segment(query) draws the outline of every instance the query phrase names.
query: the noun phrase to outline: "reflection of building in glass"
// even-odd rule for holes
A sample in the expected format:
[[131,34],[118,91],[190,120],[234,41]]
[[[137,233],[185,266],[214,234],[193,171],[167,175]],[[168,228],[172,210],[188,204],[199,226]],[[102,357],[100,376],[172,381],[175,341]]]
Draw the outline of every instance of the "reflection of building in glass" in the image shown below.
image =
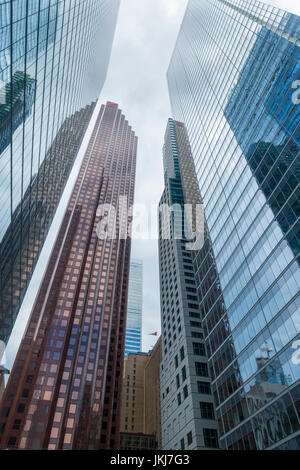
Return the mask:
[[34,177],[21,202],[14,212],[13,221],[8,228],[0,244],[0,326],[0,340],[7,341],[13,327],[15,316],[20,306],[46,236],[69,174],[81,144],[95,106],[93,103],[67,119],[61,127],[38,172]]
[[257,367],[263,371],[255,376],[255,384],[250,386],[250,390],[246,395],[247,404],[250,411],[252,413],[260,409],[271,400],[284,391],[291,383],[291,377],[286,377],[279,361],[273,361],[270,365],[269,361],[269,357],[264,357],[260,358],[257,358]]
[[286,236],[286,238],[295,256],[299,255],[300,251],[300,201],[299,192],[300,170],[300,159],[299,146],[292,140],[288,140],[285,144],[276,146],[271,143],[261,142],[254,144],[249,153],[249,165],[253,173],[260,188],[263,192],[279,224],[282,231]]
[[[296,257],[300,252],[300,196],[299,192],[300,170],[300,131],[299,127],[300,113],[299,106],[294,104],[292,96],[293,92],[292,83],[300,77],[300,43],[296,46],[290,46],[287,40],[280,44],[278,35],[266,28],[262,28],[235,86],[225,109],[225,116],[233,132],[247,159],[254,176],[260,188],[263,192]],[[243,121],[240,116],[249,110],[249,103],[244,110],[249,96],[253,92],[252,88],[258,69],[257,56],[260,64],[272,60],[263,78],[264,82],[270,81],[272,85],[264,97],[258,96],[252,100],[250,106],[256,115],[264,114],[269,126],[257,129],[251,136],[251,131],[248,127],[248,120]],[[277,44],[285,55],[279,54],[276,58],[272,57],[272,49],[269,44]],[[287,31],[292,30],[294,22],[290,19],[285,27]],[[274,80],[274,74],[277,69],[278,74]],[[247,137],[250,133],[251,139]]]
[[2,96],[3,100],[0,103],[0,155],[4,150],[11,142],[12,136],[15,131],[26,119],[31,113],[35,98],[36,82],[28,76],[22,72],[16,72],[13,77],[12,84],[10,83],[5,86]]
[[[69,139],[60,137],[69,133],[71,146],[79,140],[74,133],[83,131],[83,126],[72,116],[98,98],[105,79],[115,27],[120,0],[78,0],[74,2],[55,2],[48,0],[15,0],[11,2],[0,2],[0,75],[1,91],[0,102],[0,265],[1,269],[0,292],[0,338],[8,340],[43,240],[55,209],[70,169],[70,157],[75,158],[74,148],[69,148]],[[47,203],[40,198],[42,193],[47,199]]]
[[[121,225],[133,204],[136,164],[137,138],[118,106],[113,103],[107,103],[100,110],[67,208],[36,300],[1,403],[0,420],[0,448],[38,449],[80,449],[89,450],[119,448],[120,410],[129,270],[131,240],[119,237]],[[114,203],[117,207],[119,197],[129,202],[116,219],[109,212],[107,224],[116,230],[116,238],[105,237],[105,229],[101,230],[103,220],[98,210],[99,206],[106,207]],[[132,224],[132,215],[125,223]]]
[[[18,69],[24,62],[24,53],[29,64],[36,59],[37,47],[39,48],[39,53],[45,52],[49,44],[53,44],[55,40],[57,31],[61,24],[62,4],[50,9],[50,3],[48,0],[41,5],[39,0],[29,0],[27,12],[23,0],[15,0],[11,6],[8,2],[3,2],[0,6],[0,22],[1,36],[0,59],[0,80],[6,82],[10,80],[11,64]],[[13,50],[13,59],[11,48],[11,27],[14,39]],[[14,22],[10,21],[13,14]]]
[[[193,204],[193,211],[200,200],[195,171],[186,130],[182,123],[169,119],[165,136],[163,152],[165,187],[159,206],[159,250],[162,338],[161,389],[162,429],[162,448],[166,450],[187,449],[192,450],[218,447],[218,435],[206,353],[204,342],[204,334],[202,326],[202,315],[196,283],[194,261],[195,252],[186,247],[188,240],[183,236],[185,225],[183,209],[185,203]],[[172,205],[173,210],[169,217],[169,209]]]
[[143,292],[143,265],[142,261],[136,260],[131,260],[130,265],[129,288],[128,297],[126,329],[125,344],[125,356],[129,353],[135,353],[141,351],[142,341],[142,314]]
[[[293,342],[300,333],[299,310],[300,269],[299,264],[299,203],[300,195],[299,166],[300,108],[292,103],[293,81],[299,79],[300,35],[300,18],[255,0],[190,0],[168,71],[168,82],[174,118],[185,123],[189,136],[218,277],[208,271],[205,285],[210,287],[205,293],[203,319],[211,375],[222,448],[239,449],[274,448],[282,446],[281,439],[286,438],[297,450],[300,426],[297,390],[300,377],[299,367],[291,362]],[[196,280],[199,286],[203,283],[208,261],[202,252],[197,255],[200,277]],[[265,433],[269,421],[280,413],[283,432]],[[266,363],[257,363],[267,349],[270,353]]]

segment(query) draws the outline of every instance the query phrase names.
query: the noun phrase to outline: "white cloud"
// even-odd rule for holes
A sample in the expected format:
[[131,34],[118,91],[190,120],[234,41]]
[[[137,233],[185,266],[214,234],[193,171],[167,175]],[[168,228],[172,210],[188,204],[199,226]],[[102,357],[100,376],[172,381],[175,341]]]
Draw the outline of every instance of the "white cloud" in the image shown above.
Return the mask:
[[171,17],[177,18],[181,16],[183,7],[185,8],[185,6],[187,2],[184,0],[161,0],[162,7],[164,8],[168,16]]
[[[139,138],[135,203],[145,203],[149,208],[153,204],[158,204],[163,188],[162,148],[167,119],[171,114],[166,79],[166,73],[182,19],[188,0],[123,0],[121,7],[109,71],[105,87],[101,96],[101,101],[111,100],[117,102],[128,119]],[[148,241],[134,241],[132,247],[132,256],[144,260],[144,317],[143,326],[144,334],[143,341],[144,351],[153,345],[153,338],[148,334],[160,329],[159,281],[157,241]]]

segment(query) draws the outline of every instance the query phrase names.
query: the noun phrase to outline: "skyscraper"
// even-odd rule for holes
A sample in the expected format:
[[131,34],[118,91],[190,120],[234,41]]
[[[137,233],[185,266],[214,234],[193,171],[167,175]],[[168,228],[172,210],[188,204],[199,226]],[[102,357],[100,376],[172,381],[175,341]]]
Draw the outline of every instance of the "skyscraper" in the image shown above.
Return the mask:
[[130,254],[131,242],[124,234],[132,220],[129,210],[133,203],[136,165],[137,138],[116,104],[108,102],[100,111],[72,194],[43,280],[33,310],[2,400],[0,426],[1,448],[40,449],[85,449],[118,448],[119,439],[121,386],[123,366]]
[[[44,0],[15,0],[10,2],[1,0],[0,5],[0,197],[0,340],[8,340],[49,225],[76,154],[77,146],[73,147],[74,139],[79,145],[88,121],[87,114],[92,112],[92,107],[86,109],[83,121],[78,122],[76,113],[83,109],[99,96],[106,74],[119,6],[119,0],[79,0],[75,2]],[[70,148],[68,140],[59,137],[63,133],[72,135]],[[66,165],[64,172],[60,173],[61,165]],[[45,204],[45,199],[49,200],[49,208]],[[42,205],[47,215],[40,211]]]
[[184,204],[192,204],[194,211],[200,202],[200,198],[195,171],[186,130],[182,123],[169,119],[166,132],[163,152],[165,187],[160,203],[159,220],[159,257],[161,304],[162,338],[161,386],[162,432],[162,448],[166,450],[188,449],[195,450],[218,448],[218,436],[213,399],[211,389],[204,339],[193,261],[194,257],[193,251],[186,246],[190,239],[185,236],[186,232],[184,213]]
[[203,322],[220,434],[220,447],[231,449],[300,449],[299,401],[300,397],[300,367],[294,355],[300,328],[299,297],[300,276],[299,257],[300,246],[299,107],[294,95],[300,75],[300,18],[256,0],[190,0],[185,15],[168,71],[168,82],[174,118],[184,121],[189,136],[208,228],[207,237],[212,243],[208,252],[209,260],[200,252],[197,256],[197,287],[206,294],[201,303]]
[[125,356],[129,353],[136,353],[141,351],[142,343],[142,316],[143,294],[143,265],[142,261],[133,259],[130,263],[129,289],[128,298],[126,331],[125,344]]

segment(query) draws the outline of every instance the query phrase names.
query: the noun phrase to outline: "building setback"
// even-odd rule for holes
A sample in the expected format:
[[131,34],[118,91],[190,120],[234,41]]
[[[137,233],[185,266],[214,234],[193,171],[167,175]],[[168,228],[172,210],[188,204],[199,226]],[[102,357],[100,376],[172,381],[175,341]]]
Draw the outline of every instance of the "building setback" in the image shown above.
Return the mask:
[[130,263],[129,289],[128,294],[127,319],[126,325],[125,348],[125,356],[129,353],[136,353],[142,350],[142,315],[143,293],[143,261],[132,259]]
[[300,182],[299,178],[300,128],[297,85],[300,77],[300,17],[255,0],[189,0],[188,5],[168,71],[169,90],[174,118],[184,122],[188,132],[208,229],[205,248],[196,257],[196,280],[201,299],[201,309],[220,436],[220,448],[238,450],[277,449],[300,449],[300,371],[297,350],[300,331],[300,265]]
[[[98,117],[43,280],[1,404],[0,421],[1,448],[38,449],[113,449],[119,447],[120,405],[124,351],[124,346],[131,239],[119,236],[128,222],[132,221],[127,209],[133,204],[136,163],[137,139],[132,129],[116,104],[108,102],[105,106],[101,106]],[[107,229],[115,237],[102,237]],[[120,197],[123,202],[118,209]],[[125,207],[124,196],[128,200]]]
[[[195,253],[185,245],[191,240],[185,237],[185,228],[183,212],[184,204],[191,204],[195,212],[197,204],[201,204],[194,166],[186,130],[182,123],[169,119],[166,132],[163,152],[165,187],[159,206],[159,258],[161,305],[162,340],[161,387],[162,429],[162,449],[167,450],[183,449],[198,450],[218,447],[218,435],[205,347],[201,313],[196,285],[193,261]],[[167,217],[166,208],[172,208],[171,216]]]

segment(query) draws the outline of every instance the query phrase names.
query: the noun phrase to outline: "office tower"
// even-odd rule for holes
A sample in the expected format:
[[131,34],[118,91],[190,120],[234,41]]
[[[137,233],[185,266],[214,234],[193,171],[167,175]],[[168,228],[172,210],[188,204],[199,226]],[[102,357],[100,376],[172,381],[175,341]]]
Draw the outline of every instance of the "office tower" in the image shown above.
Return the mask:
[[37,297],[2,400],[0,415],[0,448],[39,449],[84,449],[119,448],[120,404],[124,350],[130,253],[131,241],[126,235],[130,228],[132,220],[129,210],[133,203],[136,161],[137,139],[132,129],[116,104],[108,102],[100,110],[71,196]]
[[218,436],[213,399],[210,387],[210,381],[201,318],[193,261],[194,255],[188,244],[186,221],[183,214],[185,204],[191,204],[195,213],[200,200],[195,171],[186,130],[182,123],[169,119],[166,132],[163,153],[165,187],[159,206],[159,257],[162,331],[161,392],[162,424],[162,448],[168,450],[187,449],[192,450],[214,448],[218,448]]
[[161,449],[161,416],[160,399],[160,373],[161,351],[161,339],[159,339],[153,349],[147,353],[138,352],[133,354],[129,353],[125,359],[123,379],[121,414],[121,450],[146,450]]
[[[119,0],[79,0],[75,2],[44,0],[0,1],[0,208],[0,340],[7,342],[9,338],[36,261],[44,241],[52,216],[48,217],[51,205],[52,215],[61,196],[55,183],[62,189],[76,155],[77,148],[70,150],[68,140],[60,137],[62,131],[71,137],[72,146],[74,136],[79,144],[88,120],[87,115],[82,123],[77,121],[76,114],[98,98],[105,79],[119,6]],[[46,217],[41,211],[41,196],[49,201]],[[61,165],[66,165],[66,171],[60,174]],[[29,226],[32,231],[29,235]]]
[[149,353],[149,357],[145,367],[144,379],[145,399],[144,422],[144,434],[149,435],[154,435],[156,441],[157,449],[162,449],[161,420],[161,409],[160,386],[160,366],[162,358],[161,344],[161,336]]
[[[203,300],[203,325],[207,341],[207,348],[220,435],[220,447],[230,449],[300,449],[299,402],[300,398],[299,365],[296,355],[300,324],[299,211],[300,188],[299,183],[299,107],[296,94],[299,77],[300,18],[284,11],[254,0],[205,0],[201,2],[190,0],[168,71],[168,82],[174,118],[184,122],[188,131],[211,243],[210,258],[207,271],[205,257],[198,256],[198,269],[212,286]],[[217,270],[217,277],[210,277],[209,266]],[[197,283],[200,290],[205,281],[198,278]],[[218,297],[210,295],[214,287],[219,293]]]
[[125,342],[125,356],[129,353],[135,353],[141,351],[142,343],[142,316],[143,294],[143,265],[142,261],[133,259],[130,263],[129,289],[128,296],[127,318]]
[[122,400],[121,413],[121,433],[128,433],[142,434],[144,431],[144,406],[145,400],[144,377],[145,367],[148,361],[149,356],[148,353],[139,352],[133,354],[129,353],[125,360],[123,378]]

